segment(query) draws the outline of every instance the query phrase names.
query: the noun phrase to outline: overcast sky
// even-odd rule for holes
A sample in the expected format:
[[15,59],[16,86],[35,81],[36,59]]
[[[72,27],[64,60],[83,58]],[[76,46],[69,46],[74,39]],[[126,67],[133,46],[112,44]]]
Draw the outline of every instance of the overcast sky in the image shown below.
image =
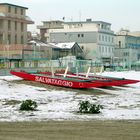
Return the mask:
[[62,20],[63,17],[65,17],[65,21],[80,21],[78,20],[85,21],[87,17],[88,18],[92,18],[92,20],[99,21],[103,21],[108,22],[112,24],[112,30],[117,31],[121,29],[119,28],[125,28],[130,30],[131,31],[140,31],[140,0],[0,0],[1,3],[4,2],[22,6],[28,7],[27,14],[35,23],[35,25],[31,25],[27,28],[32,31],[36,31],[36,26],[42,24],[42,21],[51,20]]

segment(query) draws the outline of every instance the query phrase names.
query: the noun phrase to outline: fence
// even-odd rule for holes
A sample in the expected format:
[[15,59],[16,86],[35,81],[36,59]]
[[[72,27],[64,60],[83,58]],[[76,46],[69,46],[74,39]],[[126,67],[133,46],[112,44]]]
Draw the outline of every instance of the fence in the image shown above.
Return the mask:
[[90,65],[91,69],[90,73],[91,72],[99,72],[101,68],[102,64],[100,63],[95,62],[90,60],[81,60],[71,59],[67,60],[63,59],[61,62],[58,60],[29,60],[23,61],[24,60],[12,61],[11,62],[7,61],[5,63],[1,62],[1,66],[3,66],[4,67],[0,67],[0,75],[9,75],[9,72],[11,69],[16,70],[23,70],[32,72],[43,71],[51,71],[51,67],[53,67],[54,71],[61,70],[65,70],[66,67],[69,66],[69,71],[74,72],[76,73],[78,69],[78,72],[83,73],[87,72],[87,71]]

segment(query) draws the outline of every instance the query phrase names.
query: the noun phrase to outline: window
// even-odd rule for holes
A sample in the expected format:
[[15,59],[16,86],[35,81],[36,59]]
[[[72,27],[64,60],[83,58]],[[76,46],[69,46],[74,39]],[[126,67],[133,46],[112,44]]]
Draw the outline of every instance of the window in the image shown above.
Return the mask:
[[104,27],[102,23],[101,25],[101,29],[105,28]]
[[109,35],[108,40],[110,43],[110,37]]
[[78,39],[81,35],[81,37],[84,37],[84,34],[78,34]]
[[24,25],[25,24],[21,23],[21,30],[23,33],[24,29]]
[[108,50],[110,54],[111,51],[110,46]]
[[17,44],[17,35],[15,35],[15,44]]
[[105,36],[105,40],[107,43],[107,36]]
[[124,52],[123,55],[125,56],[129,56],[129,52]]
[[17,7],[15,7],[15,14],[17,14]]
[[102,52],[104,52],[104,46],[102,46]]
[[15,21],[15,30],[17,30],[17,21]]
[[114,42],[114,38],[112,36],[112,44]]
[[108,47],[105,47],[105,51],[107,54]]
[[8,35],[8,44],[11,44],[11,35]]
[[11,22],[12,21],[8,20],[8,30],[12,29],[11,28]]
[[102,41],[104,41],[104,35],[102,35]]
[[1,33],[0,35],[0,44],[2,44],[3,39],[3,35]]
[[8,7],[8,11],[10,14],[11,10],[11,6]]
[[23,15],[23,9],[21,9],[21,15]]
[[121,41],[119,41],[119,49],[121,46]]
[[0,28],[3,28],[3,20],[0,20]]
[[114,52],[114,48],[112,48],[112,52]]
[[101,39],[101,35],[99,35],[99,42]]
[[21,44],[24,44],[24,39],[22,34],[21,39]]
[[99,46],[99,52],[103,51],[101,50],[101,46]]

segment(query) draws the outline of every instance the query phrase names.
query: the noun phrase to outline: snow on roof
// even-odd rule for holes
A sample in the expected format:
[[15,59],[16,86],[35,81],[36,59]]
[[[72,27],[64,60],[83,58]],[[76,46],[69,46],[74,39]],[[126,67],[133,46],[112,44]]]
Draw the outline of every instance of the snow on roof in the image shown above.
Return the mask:
[[32,40],[27,43],[37,46],[44,46],[53,48],[66,49],[70,49],[74,46],[75,42],[61,43],[46,43],[42,42],[39,40]]
[[32,40],[27,43],[37,46],[49,46],[47,44],[38,40]]
[[1,12],[0,11],[0,16],[3,17],[5,17],[5,14]]
[[57,48],[66,49],[70,49],[74,46],[75,42],[69,42],[67,43],[48,43],[51,45],[56,47]]

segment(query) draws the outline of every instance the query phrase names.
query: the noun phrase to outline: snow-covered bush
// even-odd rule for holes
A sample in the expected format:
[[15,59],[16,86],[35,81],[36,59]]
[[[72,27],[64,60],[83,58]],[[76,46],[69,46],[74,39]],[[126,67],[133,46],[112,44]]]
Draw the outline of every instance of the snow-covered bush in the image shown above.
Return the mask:
[[37,103],[34,101],[30,100],[26,100],[22,102],[20,106],[20,110],[21,110],[24,111],[22,110],[27,111],[32,111],[36,110],[37,106]]
[[100,113],[100,109],[103,109],[102,105],[92,104],[88,101],[83,101],[79,102],[79,112],[82,113],[88,113],[95,114]]

